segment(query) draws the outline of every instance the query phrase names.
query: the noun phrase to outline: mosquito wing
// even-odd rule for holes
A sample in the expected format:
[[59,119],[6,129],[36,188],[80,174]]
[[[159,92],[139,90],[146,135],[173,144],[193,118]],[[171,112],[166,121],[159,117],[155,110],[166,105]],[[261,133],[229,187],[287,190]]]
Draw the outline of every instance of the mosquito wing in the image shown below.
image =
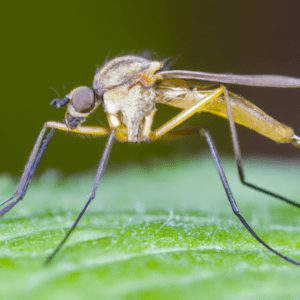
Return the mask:
[[[205,97],[213,93],[221,84],[214,81],[210,82],[206,78],[202,80],[189,77],[185,79],[173,77],[160,80],[156,82],[155,87],[156,99],[157,103],[161,103],[182,109],[189,109],[201,102],[202,108],[199,112],[207,112],[224,118],[228,118],[227,104],[223,94],[207,102],[204,101]],[[262,135],[281,143],[289,142],[294,133],[291,128],[275,120],[250,102],[236,94],[229,92],[229,99],[232,109],[235,122],[257,132]],[[300,88],[300,79],[277,76],[282,78],[286,81],[292,80],[297,83]],[[265,75],[260,76],[266,81]],[[283,86],[281,87],[287,87],[287,83]],[[295,84],[289,86],[295,87]],[[264,86],[270,86],[270,82],[269,84]],[[277,83],[276,87],[280,87]],[[248,80],[248,85],[251,85]],[[238,76],[236,78],[242,78]],[[244,76],[248,78],[250,76]]]
[[289,88],[300,88],[300,79],[291,77],[275,75],[244,75],[224,74],[220,74],[201,72],[188,71],[176,70],[166,71],[157,72],[156,74],[161,76],[162,80],[167,79],[175,79],[192,80],[210,82],[217,83],[232,84],[250,86],[268,87]]
[[157,103],[161,103],[180,108],[185,109],[198,102],[200,98],[202,98],[219,86],[220,84],[215,83],[196,80],[187,80],[174,78],[165,79],[159,80],[155,83],[156,101]]

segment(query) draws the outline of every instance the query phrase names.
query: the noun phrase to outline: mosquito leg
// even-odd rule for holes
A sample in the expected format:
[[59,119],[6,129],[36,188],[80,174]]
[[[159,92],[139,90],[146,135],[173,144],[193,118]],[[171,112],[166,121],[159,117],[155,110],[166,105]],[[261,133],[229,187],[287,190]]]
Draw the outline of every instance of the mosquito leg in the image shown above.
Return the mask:
[[271,196],[283,201],[296,207],[300,208],[300,204],[290,200],[275,193],[269,191],[265,189],[259,187],[253,184],[249,183],[245,181],[245,175],[243,166],[242,161],[242,157],[238,139],[238,137],[234,120],[229,97],[227,89],[224,86],[224,95],[227,107],[227,112],[230,126],[231,138],[232,138],[234,154],[237,165],[240,180],[244,185]]
[[[103,127],[92,127],[80,126],[74,130],[70,130],[65,124],[57,122],[50,121],[45,123],[39,135],[25,167],[21,178],[16,192],[8,199],[0,203],[0,207],[9,202],[15,198],[20,197],[22,191],[26,191],[28,184],[30,180],[28,181],[29,172],[31,171],[32,167],[36,160],[45,133],[48,128],[56,129],[69,132],[79,133],[79,134],[100,136],[109,134],[110,129]],[[53,130],[48,136],[45,141],[47,145],[53,133]],[[4,214],[7,210],[0,210],[0,216]],[[13,206],[7,206],[8,210]],[[27,184],[25,190],[22,188]],[[43,153],[46,148],[41,152]],[[38,163],[40,159],[36,162]],[[29,178],[31,179],[33,175]],[[23,193],[22,197],[25,195]],[[19,199],[17,202],[22,199]]]
[[223,168],[220,161],[219,156],[212,139],[207,129],[201,127],[200,131],[201,135],[205,137],[207,141],[209,147],[214,160],[223,185],[227,195],[229,201],[231,206],[234,213],[240,220],[243,225],[256,240],[265,247],[277,255],[285,260],[294,264],[300,266],[300,262],[296,261],[285,256],[272,248],[261,239],[252,229],[246,221],[242,216],[239,211],[236,203],[233,197],[228,184]]
[[21,178],[16,192],[13,195],[13,196],[8,199],[0,204],[0,206],[1,206],[10,201],[14,198],[18,196],[19,196],[26,181],[26,179],[31,168],[32,164],[33,164],[37,154],[44,135],[47,129],[47,126],[44,125],[39,135],[32,151],[29,158],[27,163],[25,167]]
[[92,191],[84,207],[77,218],[73,225],[68,232],[65,237],[51,255],[47,258],[46,263],[46,264],[50,263],[60,249],[64,244],[75,228],[85,212],[91,202],[95,197],[95,195],[99,182],[107,164],[112,147],[113,142],[114,140],[115,130],[112,130],[109,135],[103,154],[101,159],[99,165],[95,179]]
[[[3,205],[11,200],[16,197],[18,197],[17,198],[5,206],[0,211],[0,217],[2,216],[15,206],[24,196],[28,187],[29,184],[36,171],[38,165],[47,146],[52,136],[55,129],[53,127],[48,134],[41,147],[33,163],[30,165],[27,163],[18,188],[17,192],[10,198],[2,203],[0,204]],[[29,160],[30,162],[31,157],[31,155]],[[44,131],[42,130],[41,134]]]
[[46,131],[47,129],[47,125],[45,124],[42,129],[39,135],[32,151],[29,158],[27,163],[25,167],[21,178],[16,192],[14,193],[12,197],[1,203],[0,202],[0,207],[4,205],[6,203],[19,196],[20,196],[21,193],[26,182],[28,175],[35,160],[38,154],[39,149]]

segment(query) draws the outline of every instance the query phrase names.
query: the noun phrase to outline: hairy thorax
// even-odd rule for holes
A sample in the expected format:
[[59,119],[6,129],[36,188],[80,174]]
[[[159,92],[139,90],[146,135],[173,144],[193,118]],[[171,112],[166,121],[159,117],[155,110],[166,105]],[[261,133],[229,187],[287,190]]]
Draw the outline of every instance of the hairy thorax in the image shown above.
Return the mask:
[[104,108],[107,114],[110,127],[117,129],[117,133],[122,132],[125,141],[132,142],[140,142],[148,140],[153,118],[155,111],[155,100],[156,96],[153,87],[154,83],[157,79],[155,72],[161,68],[163,64],[162,62],[153,61],[137,56],[126,56],[117,58],[107,62],[95,75],[93,87],[96,93],[102,97]]
[[148,137],[147,122],[147,118],[153,115],[155,111],[155,93],[153,87],[144,87],[142,84],[138,83],[130,87],[130,84],[123,84],[104,93],[103,98],[105,111],[107,112],[111,122],[116,122],[116,124],[112,124],[119,126],[118,122],[121,122],[127,130],[127,140],[130,142],[140,142],[146,140]]

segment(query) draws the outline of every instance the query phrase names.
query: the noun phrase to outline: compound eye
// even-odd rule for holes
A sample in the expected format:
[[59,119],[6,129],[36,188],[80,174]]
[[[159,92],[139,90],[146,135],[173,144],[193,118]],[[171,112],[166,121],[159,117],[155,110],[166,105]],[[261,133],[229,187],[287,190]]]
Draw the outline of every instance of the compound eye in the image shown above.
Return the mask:
[[95,104],[95,99],[94,92],[91,88],[84,86],[76,88],[72,96],[72,102],[73,106],[77,112],[84,113],[86,113],[90,111],[94,108]]

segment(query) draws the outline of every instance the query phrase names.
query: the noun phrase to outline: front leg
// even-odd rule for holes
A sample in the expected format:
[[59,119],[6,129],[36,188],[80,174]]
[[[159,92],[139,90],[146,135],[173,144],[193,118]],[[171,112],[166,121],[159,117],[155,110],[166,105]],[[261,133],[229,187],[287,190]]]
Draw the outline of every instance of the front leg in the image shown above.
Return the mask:
[[[0,211],[0,217],[2,216],[15,206],[25,195],[29,184],[36,171],[36,170],[44,152],[52,136],[55,129],[77,133],[82,134],[99,136],[100,135],[105,135],[109,134],[111,130],[107,128],[101,127],[89,127],[79,126],[77,129],[71,130],[64,123],[54,122],[50,121],[45,123],[38,137],[24,170],[17,189],[13,196],[6,200],[0,203],[0,207],[5,205]],[[51,129],[47,136],[42,146],[43,138],[48,128],[52,128]]]

